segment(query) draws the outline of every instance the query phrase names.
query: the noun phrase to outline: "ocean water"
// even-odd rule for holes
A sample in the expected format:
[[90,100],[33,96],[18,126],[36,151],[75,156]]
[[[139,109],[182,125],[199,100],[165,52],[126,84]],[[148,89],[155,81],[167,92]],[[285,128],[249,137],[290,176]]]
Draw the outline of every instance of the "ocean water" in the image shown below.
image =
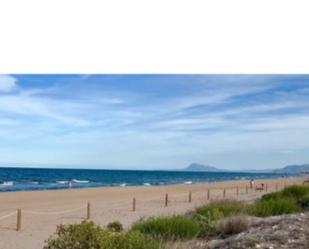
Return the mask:
[[37,190],[60,189],[68,188],[68,180],[72,179],[72,188],[101,187],[120,186],[124,187],[129,186],[143,186],[177,184],[191,184],[230,180],[271,178],[288,177],[288,175],[271,173],[251,173],[229,172],[192,172],[170,171],[153,171],[131,170],[97,170],[75,169],[56,169],[22,168],[0,168],[0,192],[13,191],[26,191]]

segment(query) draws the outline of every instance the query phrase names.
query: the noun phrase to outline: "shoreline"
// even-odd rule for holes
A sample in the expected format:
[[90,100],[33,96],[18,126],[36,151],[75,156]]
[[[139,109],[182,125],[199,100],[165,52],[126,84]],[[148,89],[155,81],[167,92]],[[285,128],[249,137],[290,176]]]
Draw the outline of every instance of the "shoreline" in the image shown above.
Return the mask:
[[[133,223],[140,219],[155,216],[162,216],[186,213],[198,206],[202,205],[212,200],[222,199],[224,193],[226,198],[234,198],[245,201],[251,201],[266,193],[250,190],[246,194],[246,186],[249,186],[249,180],[234,180],[230,181],[222,181],[205,184],[146,186],[108,187],[59,190],[31,191],[5,192],[0,192],[0,218],[13,212],[12,216],[0,221],[0,249],[18,249],[23,248],[42,249],[45,240],[55,232],[57,225],[62,224],[78,223],[86,219],[87,209],[87,203],[91,203],[91,219],[98,225],[104,226],[113,221],[118,220],[127,228]],[[281,189],[286,185],[296,184],[301,184],[304,178],[278,178],[274,179],[263,179],[255,180],[255,185],[262,183],[267,184],[269,192]],[[16,232],[16,216],[15,214],[17,209],[21,209],[22,215],[22,222],[21,231]],[[132,211],[132,201],[134,197],[136,200],[136,210]],[[192,202],[188,202],[188,194],[192,192]],[[165,194],[168,194],[168,206],[165,206]],[[210,200],[207,200],[207,191],[210,190]]]
[[[155,185],[151,185],[147,186],[143,185],[135,185],[117,186],[113,186],[81,187],[82,188],[77,187],[69,189],[70,188],[52,189],[29,190],[5,191],[0,191],[0,202],[2,195],[13,195],[17,194],[26,195],[47,194],[54,194],[63,192],[70,193],[80,193],[88,191],[93,192],[110,191],[115,190],[119,191],[122,190],[126,191],[148,189],[158,189],[162,188],[167,190],[168,189],[178,188],[181,189],[193,189],[205,188],[207,185],[207,188],[212,189],[218,185],[223,185],[227,187],[215,188],[218,189],[223,189],[229,187],[235,187],[234,185],[238,183],[238,185],[249,185],[249,179],[240,179],[236,180],[227,180],[207,182],[201,182],[189,184],[182,183]],[[283,177],[275,178],[266,178],[254,179],[255,186],[261,183],[274,182],[282,183],[283,182],[290,182],[294,180],[301,180],[308,179],[304,176],[290,176],[292,177],[281,178]],[[0,210],[1,213],[1,207]]]
[[[12,193],[21,192],[25,193],[30,192],[55,191],[67,190],[80,190],[85,189],[114,188],[147,187],[147,188],[152,187],[176,186],[189,185],[200,185],[213,184],[225,182],[236,181],[248,181],[251,179],[247,178],[245,179],[239,178],[241,179],[232,179],[224,180],[226,179],[219,180],[221,179],[211,181],[199,182],[193,182],[189,180],[181,183],[154,184],[151,184],[146,182],[142,184],[136,185],[127,185],[127,183],[123,183],[123,187],[122,184],[116,185],[114,185],[82,186],[83,185],[77,186],[73,183],[73,187],[70,189],[68,187],[50,188],[34,189],[8,190],[4,190],[7,188],[4,186],[0,187],[0,194],[3,193]],[[284,179],[303,178],[306,176],[302,175],[292,175],[290,174],[283,178],[281,174],[279,174],[278,177],[262,178],[252,178],[256,182],[269,180]],[[62,186],[67,186],[67,184],[59,184],[59,186],[64,185]],[[6,182],[15,182],[13,181],[3,181]]]

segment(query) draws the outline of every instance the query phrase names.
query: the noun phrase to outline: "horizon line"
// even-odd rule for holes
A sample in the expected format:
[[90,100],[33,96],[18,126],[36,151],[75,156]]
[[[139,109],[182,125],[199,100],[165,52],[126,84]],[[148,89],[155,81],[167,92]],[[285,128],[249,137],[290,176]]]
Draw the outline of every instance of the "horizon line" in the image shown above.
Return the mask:
[[296,164],[291,164],[280,167],[275,168],[263,169],[223,169],[212,166],[213,167],[217,169],[219,171],[214,171],[200,170],[202,171],[196,170],[198,171],[190,170],[186,170],[187,166],[183,168],[169,169],[152,169],[130,168],[100,168],[92,167],[88,168],[87,166],[76,167],[64,166],[58,166],[60,167],[54,166],[32,166],[34,165],[29,166],[7,165],[2,165],[0,162],[0,168],[8,168],[29,169],[53,169],[74,170],[111,170],[118,171],[116,170],[131,171],[165,171],[186,172],[211,172],[215,173],[222,172],[257,172],[270,171],[278,169],[281,169],[288,166],[295,165],[305,165],[308,163]]

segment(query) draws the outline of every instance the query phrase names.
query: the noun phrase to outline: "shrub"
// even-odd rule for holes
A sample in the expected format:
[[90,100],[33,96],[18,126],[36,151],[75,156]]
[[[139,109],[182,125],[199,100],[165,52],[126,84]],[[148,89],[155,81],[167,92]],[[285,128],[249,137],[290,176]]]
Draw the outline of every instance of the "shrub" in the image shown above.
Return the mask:
[[169,217],[151,218],[150,219],[136,223],[132,226],[131,231],[138,231],[144,234],[149,235],[155,238],[160,239],[169,240],[186,239],[190,239],[194,238],[198,236],[201,230],[199,224],[189,217],[183,216],[173,216]]
[[76,249],[91,248],[100,248],[102,237],[107,237],[109,234],[102,234],[102,229],[91,222],[84,222],[77,225],[58,225],[56,232],[56,236],[52,237],[48,239],[47,244],[43,249],[67,249],[72,248]]
[[265,200],[262,199],[257,201],[253,205],[248,208],[247,211],[248,213],[253,215],[263,217],[270,216],[293,213],[301,211],[300,207],[297,204],[294,199],[273,199]]
[[[275,201],[278,200],[282,205],[280,205],[283,209],[283,205],[285,206],[287,212],[283,211],[285,212],[283,213],[290,213],[292,209],[297,209],[295,206],[297,205],[299,206],[298,210],[294,212],[301,211],[300,208],[304,209],[308,209],[309,207],[309,186],[291,186],[286,188],[279,192],[270,193],[265,195],[262,197],[262,201],[268,201],[272,200],[273,202],[272,203],[267,205],[274,205]],[[282,203],[286,203],[287,202],[291,202],[290,208],[287,208],[288,205],[289,204],[284,204]],[[274,213],[274,216],[275,215],[274,211],[269,211],[269,213]],[[264,205],[260,204],[258,205],[262,206]],[[294,207],[292,208],[293,205]],[[280,214],[282,213],[277,213]]]
[[262,198],[264,200],[276,199],[285,198],[282,196],[282,192],[281,191],[279,192],[274,192],[263,195]]
[[202,207],[197,209],[196,213],[202,216],[209,218],[209,219],[215,221],[224,218],[224,214],[221,210],[221,208],[213,207],[209,208],[205,207],[204,208]]
[[244,231],[248,229],[249,225],[248,217],[240,215],[235,215],[237,216],[231,216],[224,219],[218,222],[217,229],[217,233],[224,237],[226,237],[232,235],[237,234]]
[[107,225],[107,229],[113,232],[122,232],[123,230],[123,226],[119,221],[115,221],[113,222],[112,222]]
[[198,223],[200,227],[200,231],[198,236],[201,237],[205,237],[213,234],[215,230],[215,222],[212,220],[207,216],[199,215],[200,214],[196,214],[193,216],[193,220],[197,223]]
[[134,249],[160,249],[162,248],[158,241],[146,237],[139,232],[121,233],[114,233],[108,230],[103,229],[92,222],[83,222],[79,224],[69,225],[61,225],[57,227],[56,234],[47,240],[44,249]]
[[262,199],[266,200],[273,199],[285,198],[292,199],[290,198],[295,199],[297,200],[308,194],[309,194],[309,186],[289,186],[291,187],[286,187],[286,188],[278,192],[268,193],[270,194],[263,195]]
[[161,245],[159,241],[158,241],[152,238],[144,236],[144,235],[137,231],[133,231],[123,235],[119,234],[116,238],[117,239],[122,239],[120,244],[116,247],[104,247],[104,249],[163,249],[162,243]]
[[201,215],[206,216],[213,220],[218,220],[224,217],[241,213],[242,212],[244,208],[244,204],[241,202],[229,200],[226,200],[222,201],[214,202],[206,206],[197,208],[196,213]]
[[299,200],[299,204],[301,207],[302,208],[306,210],[308,210],[309,208],[309,194],[308,194],[304,196]]
[[309,194],[309,186],[291,186],[282,190],[282,196],[285,198],[294,198],[294,199],[298,200],[307,194]]

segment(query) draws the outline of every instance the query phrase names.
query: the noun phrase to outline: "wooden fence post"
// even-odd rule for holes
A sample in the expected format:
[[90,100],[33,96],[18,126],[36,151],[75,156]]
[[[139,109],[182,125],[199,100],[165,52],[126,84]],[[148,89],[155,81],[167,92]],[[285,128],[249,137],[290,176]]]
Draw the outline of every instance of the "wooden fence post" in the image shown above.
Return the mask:
[[248,194],[248,186],[246,184],[246,194]]
[[223,192],[223,198],[227,197],[226,196],[226,189],[224,187]]
[[268,184],[266,182],[265,187],[265,192],[268,192]]
[[90,219],[91,217],[91,209],[90,202],[88,202],[87,205],[87,214],[86,219]]
[[190,190],[189,193],[188,200],[190,204],[192,201],[192,194]]
[[207,194],[207,200],[210,200],[210,189],[208,189]]
[[21,209],[18,209],[17,212],[17,221],[16,230],[19,231],[21,230],[21,224],[22,216]]
[[137,199],[133,198],[133,202],[132,206],[133,204],[132,211],[135,212],[136,208],[136,200]]
[[239,187],[237,185],[236,194],[239,195]]
[[165,207],[169,206],[168,205],[168,194],[166,192],[165,199]]

